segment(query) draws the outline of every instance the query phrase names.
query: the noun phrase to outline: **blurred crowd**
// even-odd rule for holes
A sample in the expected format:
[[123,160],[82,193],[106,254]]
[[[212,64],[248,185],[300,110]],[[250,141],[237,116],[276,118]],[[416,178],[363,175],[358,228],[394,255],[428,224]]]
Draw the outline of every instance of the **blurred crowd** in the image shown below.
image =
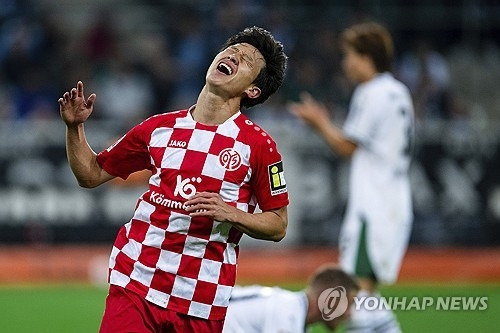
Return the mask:
[[[393,35],[396,47],[393,73],[412,90],[417,116],[417,146],[413,168],[415,215],[414,241],[424,243],[455,242],[488,242],[492,235],[500,235],[500,191],[498,166],[500,146],[494,121],[498,119],[500,96],[495,89],[500,79],[499,34],[495,34],[491,13],[486,6],[479,16],[467,16],[466,20],[452,16],[454,6],[442,6],[445,1],[422,0],[421,12],[397,11],[394,4],[381,8],[381,2],[312,0],[83,0],[0,0],[0,198],[0,239],[16,240],[44,234],[30,226],[62,224],[60,235],[53,236],[56,241],[70,237],[64,228],[73,212],[82,212],[76,238],[81,239],[88,227],[88,239],[94,239],[94,224],[84,224],[90,221],[123,220],[112,215],[125,211],[120,206],[125,200],[114,192],[112,204],[96,195],[83,200],[78,196],[85,192],[61,192],[53,187],[74,190],[75,181],[67,164],[64,143],[64,127],[59,118],[57,99],[81,80],[85,82],[86,95],[97,92],[96,107],[91,119],[104,121],[89,127],[95,149],[104,148],[131,127],[152,114],[185,108],[195,103],[209,65],[225,39],[247,26],[256,25],[267,28],[282,42],[289,57],[289,67],[283,86],[267,103],[248,110],[248,115],[263,125],[287,130],[294,137],[306,138],[304,146],[293,148],[293,158],[300,157],[295,168],[311,168],[300,161],[306,160],[316,167],[326,165],[334,171],[326,168],[304,174],[302,183],[308,192],[312,185],[332,192],[300,204],[317,204],[313,207],[333,209],[329,197],[336,198],[336,207],[342,208],[343,186],[342,166],[326,152],[310,149],[314,138],[286,108],[288,100],[297,100],[301,91],[307,90],[327,105],[339,124],[345,119],[352,88],[341,72],[338,33],[350,24],[371,19],[384,23]],[[308,239],[307,222],[301,226],[302,241],[318,241],[317,227],[332,228],[332,211],[317,209],[322,218],[316,218]],[[106,203],[98,214],[90,200]],[[470,20],[480,17],[482,30]],[[18,229],[9,227],[8,223],[19,223]],[[69,206],[70,212],[54,208]],[[329,232],[324,232],[326,242],[330,242]],[[53,120],[57,124],[37,120]],[[61,206],[60,199],[69,201]],[[28,232],[21,226],[27,224]]]
[[[197,93],[204,83],[204,76],[210,62],[224,40],[229,36],[249,25],[260,25],[271,31],[284,45],[289,58],[289,70],[283,87],[265,108],[273,110],[265,116],[278,119],[289,117],[284,107],[286,101],[296,99],[301,90],[308,90],[336,110],[336,116],[344,117],[352,88],[342,75],[339,62],[341,56],[337,41],[339,30],[352,23],[372,18],[356,6],[331,8],[322,1],[275,1],[214,0],[210,1],[122,1],[116,6],[113,1],[94,1],[59,4],[49,1],[39,3],[26,0],[0,0],[0,119],[17,120],[48,119],[58,117],[57,99],[81,78],[89,89],[99,94],[93,119],[112,119],[126,128],[152,114],[190,106],[196,101]],[[409,86],[414,96],[418,118],[446,119],[467,117],[467,106],[450,88],[450,69],[446,57],[433,47],[433,41],[419,36],[408,42],[397,28],[389,26],[395,37],[397,51],[394,66],[395,74]]]

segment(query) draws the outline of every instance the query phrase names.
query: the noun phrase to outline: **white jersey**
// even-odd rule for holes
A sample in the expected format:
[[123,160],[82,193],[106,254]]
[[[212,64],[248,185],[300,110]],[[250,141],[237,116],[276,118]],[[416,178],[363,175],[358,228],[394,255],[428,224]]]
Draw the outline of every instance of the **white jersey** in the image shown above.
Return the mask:
[[[414,119],[413,105],[410,93],[406,86],[397,80],[389,73],[381,73],[371,80],[358,86],[353,95],[348,116],[343,128],[345,135],[359,145],[351,159],[349,199],[343,233],[351,234],[350,239],[341,239],[341,252],[346,250],[342,246],[356,247],[357,242],[351,235],[358,233],[360,221],[367,224],[367,247],[369,256],[377,277],[382,281],[393,282],[399,270],[402,257],[406,249],[411,228],[412,214],[411,192],[408,172],[414,131],[413,125]],[[343,255],[343,262],[350,262],[341,266],[349,272],[353,271],[355,252]]]
[[294,292],[276,287],[250,286],[245,287],[235,286],[233,289],[224,325],[223,333],[301,333],[305,332],[305,320],[308,304],[305,292]]

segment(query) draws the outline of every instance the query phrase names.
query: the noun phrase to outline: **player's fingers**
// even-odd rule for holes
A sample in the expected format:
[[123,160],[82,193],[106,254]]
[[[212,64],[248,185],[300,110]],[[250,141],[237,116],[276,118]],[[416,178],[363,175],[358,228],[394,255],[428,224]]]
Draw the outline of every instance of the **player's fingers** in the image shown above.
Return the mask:
[[91,108],[93,105],[96,99],[96,94],[94,93],[92,93],[89,97],[86,104],[88,108]]
[[321,107],[321,103],[320,103],[310,95],[309,95],[305,101],[305,104],[311,108],[317,109],[317,108]]
[[201,204],[205,204],[209,202],[209,198],[205,197],[206,196],[195,195],[193,196],[185,202],[186,205],[191,206]]
[[303,102],[299,104],[295,104],[292,108],[292,113],[299,117],[304,119],[308,119],[314,114],[313,110],[314,112],[313,106],[312,108],[309,102],[303,101]]
[[77,95],[77,90],[76,88],[72,88],[71,91],[71,99],[74,99],[72,100],[76,99]]
[[78,81],[77,86],[77,91],[78,97],[83,97],[83,83],[82,81]]
[[312,96],[309,92],[305,91],[304,91],[300,93],[300,98],[302,102],[308,103],[314,100]]
[[193,206],[199,204],[200,204],[205,201],[205,199],[198,197],[193,196],[184,203],[188,206]]
[[197,204],[189,205],[189,209],[190,211],[205,210],[211,209],[212,205],[208,203],[199,203]]
[[187,205],[187,202],[186,205],[186,211],[191,212],[207,211],[211,209],[212,207],[211,205],[206,203],[202,203]]
[[300,94],[301,104],[303,107],[303,112],[307,111],[311,111],[312,108],[316,108],[318,105],[318,103],[310,93],[304,91]]
[[297,103],[289,103],[288,106],[288,110],[293,114],[297,116],[300,116],[301,114],[301,108],[302,110],[301,104]]
[[195,217],[200,216],[213,217],[214,213],[213,211],[206,209],[200,209],[202,208],[198,209],[189,213],[190,216]]
[[217,194],[212,192],[196,192],[192,197],[192,199],[198,198],[202,198],[206,199],[208,198],[217,197]]
[[65,102],[63,98],[62,97],[58,99],[58,103],[62,106],[66,103]]
[[197,192],[186,201],[186,205],[191,205],[201,203],[217,204],[220,198],[218,194],[213,192]]
[[67,102],[69,102],[70,96],[69,92],[65,92],[63,95],[64,100]]

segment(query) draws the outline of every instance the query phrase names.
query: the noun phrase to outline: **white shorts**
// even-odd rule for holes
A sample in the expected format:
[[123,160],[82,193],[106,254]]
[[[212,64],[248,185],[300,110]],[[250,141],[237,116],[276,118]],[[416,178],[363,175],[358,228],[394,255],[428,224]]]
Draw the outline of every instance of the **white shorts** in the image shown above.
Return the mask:
[[411,230],[411,216],[397,219],[385,213],[380,209],[370,215],[351,209],[347,213],[341,229],[339,242],[340,252],[340,266],[347,272],[354,275],[362,277],[368,277],[363,275],[367,270],[365,258],[367,259],[372,272],[378,282],[386,284],[392,284],[396,282],[404,255],[407,249]]

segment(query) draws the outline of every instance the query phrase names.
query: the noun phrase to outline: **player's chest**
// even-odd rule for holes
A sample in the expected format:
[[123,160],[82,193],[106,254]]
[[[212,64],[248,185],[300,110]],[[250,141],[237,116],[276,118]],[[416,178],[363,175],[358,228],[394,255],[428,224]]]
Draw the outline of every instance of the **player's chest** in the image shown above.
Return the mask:
[[161,142],[158,147],[150,148],[151,159],[154,164],[164,176],[181,173],[187,177],[209,177],[215,179],[242,184],[249,175],[250,165],[251,146],[233,137],[222,135],[214,131],[186,129],[180,129],[170,129],[162,134],[161,138],[155,138],[156,142]]

